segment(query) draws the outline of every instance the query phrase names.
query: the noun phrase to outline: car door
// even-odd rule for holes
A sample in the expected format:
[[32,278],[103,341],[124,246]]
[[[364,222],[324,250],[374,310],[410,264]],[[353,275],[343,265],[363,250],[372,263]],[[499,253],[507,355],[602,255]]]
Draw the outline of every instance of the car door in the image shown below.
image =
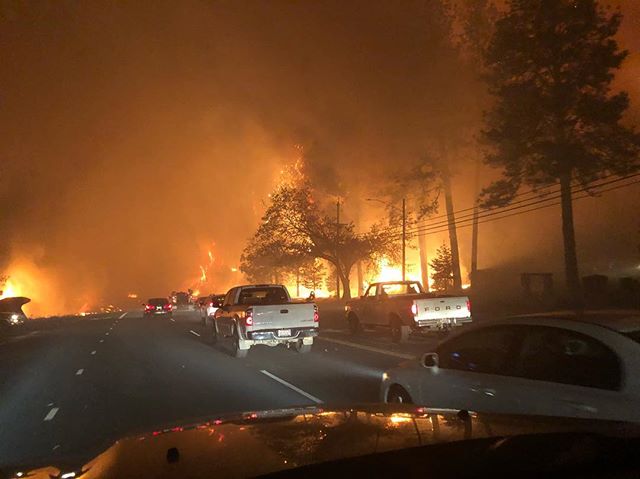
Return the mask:
[[615,352],[598,339],[574,330],[557,327],[532,325],[526,327],[526,333],[519,350],[514,368],[513,393],[517,395],[521,413],[573,417],[617,419],[625,417],[626,411],[634,407],[631,400],[623,395],[620,391],[622,387],[622,371],[621,362]]
[[232,308],[238,288],[232,288],[227,294],[223,302],[223,307],[217,310],[215,314],[216,322],[219,334],[223,336],[230,336],[232,331],[231,326]]
[[491,326],[460,334],[441,344],[437,349],[439,360],[438,367],[425,369],[420,386],[420,403],[428,406],[489,412],[497,412],[514,408],[513,399],[507,388],[511,367],[520,339],[520,331],[512,326]]
[[358,315],[361,323],[368,324],[375,324],[374,317],[374,303],[376,300],[376,285],[370,285],[360,301],[361,307]]

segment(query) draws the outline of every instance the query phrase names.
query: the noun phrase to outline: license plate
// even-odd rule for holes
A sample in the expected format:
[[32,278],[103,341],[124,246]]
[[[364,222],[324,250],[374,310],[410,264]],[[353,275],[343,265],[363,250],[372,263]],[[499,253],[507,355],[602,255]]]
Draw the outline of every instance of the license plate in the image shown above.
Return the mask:
[[278,337],[287,337],[291,336],[291,330],[289,329],[281,329],[283,330],[278,330],[277,333]]

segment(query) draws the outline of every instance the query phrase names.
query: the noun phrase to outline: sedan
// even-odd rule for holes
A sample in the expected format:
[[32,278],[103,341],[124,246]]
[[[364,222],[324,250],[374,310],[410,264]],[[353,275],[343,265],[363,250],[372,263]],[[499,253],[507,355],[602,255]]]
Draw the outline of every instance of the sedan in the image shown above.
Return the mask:
[[148,302],[143,304],[144,308],[143,316],[146,318],[159,315],[172,317],[173,307],[169,299],[165,298],[152,298],[147,301]]
[[579,315],[563,313],[515,317],[507,320],[487,322],[459,331],[442,342],[434,352],[425,354],[420,360],[411,361],[383,374],[381,393],[383,402],[415,403],[431,407],[499,413],[510,413],[619,420],[640,422],[640,312],[592,312]]

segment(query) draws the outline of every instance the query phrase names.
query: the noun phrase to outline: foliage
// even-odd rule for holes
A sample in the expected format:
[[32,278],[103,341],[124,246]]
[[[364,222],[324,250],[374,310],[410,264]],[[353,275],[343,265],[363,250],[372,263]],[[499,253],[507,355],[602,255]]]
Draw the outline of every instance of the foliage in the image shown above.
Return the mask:
[[636,132],[621,125],[620,120],[629,103],[626,92],[611,93],[612,70],[617,69],[627,55],[627,51],[620,51],[614,37],[622,18],[620,13],[609,14],[600,8],[595,0],[510,0],[510,11],[497,22],[495,34],[486,52],[487,82],[496,102],[488,117],[484,136],[494,148],[486,160],[488,164],[503,169],[503,178],[483,191],[484,206],[508,204],[523,183],[537,188],[557,183],[562,176],[567,176],[585,186],[590,182],[611,173],[624,174],[637,169],[640,138]]
[[614,37],[623,18],[619,12],[612,13],[600,7],[595,0],[509,0],[507,12],[497,21],[494,34],[485,53],[486,81],[496,102],[486,117],[486,128],[483,135],[492,149],[485,160],[488,165],[502,169],[502,177],[481,192],[481,200],[484,207],[502,206],[510,203],[524,184],[534,188],[560,184],[562,196],[562,212],[566,277],[570,292],[577,299],[580,291],[573,219],[571,187],[576,183],[588,188],[590,182],[611,174],[623,175],[639,169],[640,135],[621,124],[621,119],[629,104],[626,92],[611,93],[610,83],[628,52],[619,50]]
[[431,260],[429,264],[432,272],[433,285],[432,289],[436,291],[448,291],[453,286],[453,262],[450,248],[443,242],[441,246],[437,249],[435,258]]
[[243,253],[242,271],[248,274],[268,268],[290,268],[305,260],[314,259],[323,259],[334,265],[341,280],[345,297],[349,297],[349,273],[356,262],[385,255],[392,256],[397,254],[393,247],[394,239],[390,232],[375,224],[367,233],[357,234],[353,223],[341,224],[338,228],[333,217],[322,210],[315,199],[310,185],[306,181],[298,185],[283,184],[270,197],[270,202],[257,231]]
[[316,290],[322,288],[326,274],[326,269],[322,261],[318,259],[304,261],[299,270],[299,275],[301,283],[304,287],[310,290]]

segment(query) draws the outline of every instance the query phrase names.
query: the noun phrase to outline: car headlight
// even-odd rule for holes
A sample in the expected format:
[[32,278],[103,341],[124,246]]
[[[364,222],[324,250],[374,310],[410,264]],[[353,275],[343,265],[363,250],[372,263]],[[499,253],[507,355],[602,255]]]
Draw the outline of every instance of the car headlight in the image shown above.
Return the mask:
[[386,372],[385,371],[382,375],[382,381],[386,381],[389,380],[389,374]]
[[17,314],[12,314],[10,317],[10,322],[14,324],[18,323],[20,319],[20,316]]

